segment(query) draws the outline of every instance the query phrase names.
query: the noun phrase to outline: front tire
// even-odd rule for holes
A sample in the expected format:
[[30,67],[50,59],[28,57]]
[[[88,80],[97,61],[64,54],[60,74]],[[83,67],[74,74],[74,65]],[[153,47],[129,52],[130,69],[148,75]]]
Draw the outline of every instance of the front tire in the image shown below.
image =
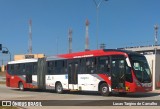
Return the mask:
[[109,96],[110,93],[109,90],[108,84],[104,83],[103,82],[100,86],[100,92],[102,96]]
[[56,91],[57,93],[62,94],[63,92],[63,88],[61,83],[57,83],[56,86]]

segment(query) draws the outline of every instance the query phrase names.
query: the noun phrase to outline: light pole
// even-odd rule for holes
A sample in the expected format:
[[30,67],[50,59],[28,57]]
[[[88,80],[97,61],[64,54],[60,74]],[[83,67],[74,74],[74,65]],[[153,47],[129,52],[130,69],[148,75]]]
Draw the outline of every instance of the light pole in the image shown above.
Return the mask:
[[158,24],[156,24],[155,26],[154,24],[155,36],[155,46],[154,44],[155,48],[155,57],[157,53],[157,47],[156,47],[158,44],[158,27],[159,29]]
[[158,24],[156,24],[155,26],[154,24],[155,36],[155,46],[159,45],[158,44],[158,37],[157,39],[158,35],[158,27],[159,29]]
[[1,52],[4,54],[8,54],[9,52],[10,58],[10,62],[11,60],[11,54],[7,47],[1,47],[6,49],[6,51],[4,50]]
[[92,1],[95,3],[96,9],[96,33],[97,47],[98,50],[98,29],[99,21],[98,23],[99,18],[98,14],[99,10],[99,8],[102,2],[105,1],[109,1],[107,0],[101,0],[98,2],[95,0]]
[[[157,51],[158,39],[158,27],[159,29],[158,24],[156,24],[155,26],[154,24],[155,36],[155,46],[154,44],[155,50],[155,69],[157,64],[156,65],[157,60],[156,62]],[[153,74],[153,90],[155,90],[156,86],[156,81],[155,80],[156,76],[155,78],[156,73],[156,69]]]

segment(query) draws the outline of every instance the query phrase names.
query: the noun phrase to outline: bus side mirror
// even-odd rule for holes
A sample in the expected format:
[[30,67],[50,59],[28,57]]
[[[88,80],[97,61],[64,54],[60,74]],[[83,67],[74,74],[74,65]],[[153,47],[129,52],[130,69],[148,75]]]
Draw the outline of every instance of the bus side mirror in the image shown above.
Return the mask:
[[128,57],[126,58],[127,66],[130,67],[131,67],[131,64]]

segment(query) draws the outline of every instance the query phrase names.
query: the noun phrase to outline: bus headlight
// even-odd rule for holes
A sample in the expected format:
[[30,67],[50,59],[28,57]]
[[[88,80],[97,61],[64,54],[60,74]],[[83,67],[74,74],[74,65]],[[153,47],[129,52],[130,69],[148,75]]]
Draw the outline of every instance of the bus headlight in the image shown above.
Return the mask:
[[139,81],[135,79],[134,80],[134,81],[139,88],[141,85]]
[[142,83],[142,87],[152,87],[152,83]]

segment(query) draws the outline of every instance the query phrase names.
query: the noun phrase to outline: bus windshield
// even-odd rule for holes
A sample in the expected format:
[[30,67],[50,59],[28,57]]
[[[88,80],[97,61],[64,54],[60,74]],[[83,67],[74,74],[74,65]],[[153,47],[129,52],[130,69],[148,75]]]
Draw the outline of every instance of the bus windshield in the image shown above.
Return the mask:
[[151,74],[148,63],[145,57],[144,56],[140,56],[132,55],[131,57],[130,55],[132,67],[134,71],[135,75],[140,82],[143,83],[147,83],[151,82]]

